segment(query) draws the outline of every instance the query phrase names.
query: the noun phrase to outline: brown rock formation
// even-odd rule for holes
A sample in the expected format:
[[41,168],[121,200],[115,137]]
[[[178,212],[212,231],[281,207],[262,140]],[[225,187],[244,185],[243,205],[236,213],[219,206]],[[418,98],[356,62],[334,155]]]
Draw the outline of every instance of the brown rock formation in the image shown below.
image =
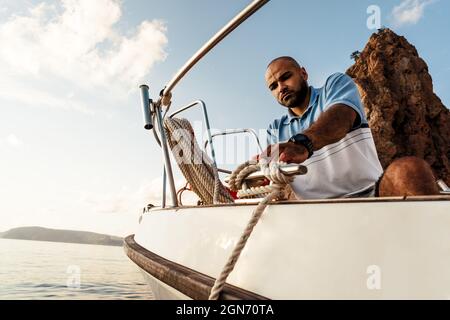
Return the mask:
[[426,160],[432,167],[436,176],[443,179],[450,185],[450,113],[433,91],[432,79],[428,71],[427,63],[420,58],[416,49],[403,37],[399,36],[389,29],[382,29],[377,33],[372,35],[368,43],[362,53],[355,52],[352,56],[357,61],[347,72],[355,81],[359,88],[369,123],[373,133],[380,160],[385,169],[396,158],[414,155]]

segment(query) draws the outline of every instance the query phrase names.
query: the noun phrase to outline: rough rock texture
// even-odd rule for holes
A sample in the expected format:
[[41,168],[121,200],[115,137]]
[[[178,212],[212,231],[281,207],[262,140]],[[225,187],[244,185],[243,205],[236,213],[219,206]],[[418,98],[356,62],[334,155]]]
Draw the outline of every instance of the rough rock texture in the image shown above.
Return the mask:
[[352,54],[357,62],[347,72],[355,81],[358,85],[373,134],[380,160],[385,169],[396,158],[413,155],[424,159],[431,165],[437,177],[443,179],[450,185],[450,113],[433,91],[432,79],[428,71],[427,63],[420,58],[416,49],[403,37],[399,36],[389,29],[382,29],[377,33],[372,35],[363,52]]

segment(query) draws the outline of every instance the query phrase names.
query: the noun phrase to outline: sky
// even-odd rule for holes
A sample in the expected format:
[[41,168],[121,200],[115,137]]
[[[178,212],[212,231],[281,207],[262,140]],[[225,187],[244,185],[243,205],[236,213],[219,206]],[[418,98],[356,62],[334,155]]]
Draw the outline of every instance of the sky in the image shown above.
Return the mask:
[[[150,94],[154,98],[186,61],[212,36],[251,1],[247,0],[222,1],[218,0],[71,0],[53,1],[31,0],[0,0],[0,231],[21,226],[38,226],[99,232],[123,236],[133,233],[143,207],[150,203],[159,205],[161,201],[162,157],[151,133],[143,129],[138,86],[144,83],[150,85]],[[198,99],[206,101],[212,129],[252,128],[258,132],[263,131],[271,120],[282,115],[286,111],[274,101],[264,83],[264,74],[267,63],[277,56],[288,55],[297,58],[308,71],[311,85],[321,87],[328,76],[335,72],[345,72],[353,63],[349,54],[363,48],[377,27],[385,26],[406,37],[417,49],[420,55],[428,64],[436,93],[448,108],[450,104],[450,44],[448,40],[450,2],[442,0],[322,0],[314,1],[292,0],[271,0],[197,64],[173,91],[172,111]],[[216,139],[219,167],[231,169],[258,151],[251,140],[244,136],[239,138]],[[184,115],[193,121],[200,140],[205,139],[200,111],[192,110]],[[178,170],[176,176],[178,187],[184,183]]]

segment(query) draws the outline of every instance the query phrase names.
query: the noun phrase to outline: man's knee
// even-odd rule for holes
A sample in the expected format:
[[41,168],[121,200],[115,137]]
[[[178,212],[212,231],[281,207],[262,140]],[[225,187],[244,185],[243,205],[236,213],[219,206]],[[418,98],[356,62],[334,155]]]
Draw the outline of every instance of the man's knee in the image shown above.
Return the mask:
[[384,176],[380,184],[380,188],[379,192],[380,196],[403,196],[426,195],[430,195],[439,194],[439,192],[433,172],[429,164],[422,159],[415,157],[406,157],[395,160],[386,170]]

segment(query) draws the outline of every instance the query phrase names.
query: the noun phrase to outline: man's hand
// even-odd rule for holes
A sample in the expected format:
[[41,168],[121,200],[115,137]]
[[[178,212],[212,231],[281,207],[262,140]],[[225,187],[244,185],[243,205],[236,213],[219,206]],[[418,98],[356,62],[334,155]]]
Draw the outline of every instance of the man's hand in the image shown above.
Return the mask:
[[259,157],[259,159],[264,159],[269,162],[276,161],[285,162],[289,164],[294,163],[300,164],[304,162],[304,161],[308,159],[309,154],[307,150],[304,146],[295,144],[296,143],[288,142],[286,143],[276,144],[268,147]]

